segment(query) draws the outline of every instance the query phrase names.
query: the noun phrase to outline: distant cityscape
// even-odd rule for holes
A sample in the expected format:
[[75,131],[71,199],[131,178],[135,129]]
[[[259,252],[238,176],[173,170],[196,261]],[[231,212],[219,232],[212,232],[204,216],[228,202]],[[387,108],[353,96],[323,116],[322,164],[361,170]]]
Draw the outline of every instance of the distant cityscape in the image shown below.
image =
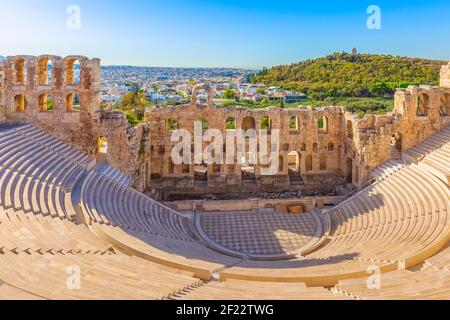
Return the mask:
[[[276,100],[291,103],[304,100],[306,95],[292,91],[284,90],[279,87],[269,87],[263,84],[255,84],[250,81],[258,71],[252,70],[228,68],[177,68],[155,67],[111,66],[104,66],[101,68],[102,84],[101,101],[105,104],[113,105],[119,102],[124,94],[128,92],[142,90],[149,101],[157,105],[175,105],[189,103],[193,86],[199,83],[209,84],[213,91],[215,103],[237,100],[259,102],[265,99],[269,102]],[[206,95],[199,94],[199,100],[206,99]],[[224,93],[232,93],[232,99]]]

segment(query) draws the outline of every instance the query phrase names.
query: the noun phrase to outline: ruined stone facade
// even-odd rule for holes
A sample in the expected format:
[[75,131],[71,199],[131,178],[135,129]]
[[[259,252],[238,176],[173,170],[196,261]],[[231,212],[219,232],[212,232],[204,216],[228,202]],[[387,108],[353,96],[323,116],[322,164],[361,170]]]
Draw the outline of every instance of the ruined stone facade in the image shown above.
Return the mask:
[[[194,89],[192,102],[187,105],[164,108],[152,107],[146,112],[144,124],[131,128],[122,112],[100,111],[100,60],[74,56],[64,58],[46,55],[37,57],[27,56],[10,57],[0,63],[0,122],[30,123],[43,129],[60,139],[94,155],[99,137],[105,137],[108,143],[108,159],[110,164],[132,176],[134,185],[138,190],[168,190],[172,193],[235,193],[296,190],[330,192],[330,187],[351,182],[357,186],[366,183],[370,173],[375,167],[392,158],[401,158],[402,153],[450,123],[450,64],[442,67],[440,87],[422,86],[399,90],[396,94],[394,111],[386,115],[370,115],[360,118],[337,106],[315,109],[308,107],[289,109],[270,107],[266,109],[248,109],[240,107],[221,108],[214,106],[209,86],[199,85]],[[259,164],[254,165],[251,172],[245,171],[239,164],[203,165],[200,171],[198,165],[174,165],[171,160],[172,146],[171,137],[174,129],[184,129],[194,134],[194,121],[201,121],[209,128],[218,129],[225,135],[230,131],[241,129],[254,129],[258,131],[268,124],[268,130],[278,129],[280,133],[279,172],[275,175],[267,176],[262,173],[263,166]],[[198,98],[199,91],[205,91],[207,99],[201,102]],[[79,63],[79,81],[76,81],[75,61]],[[52,68],[47,67],[51,61]]]

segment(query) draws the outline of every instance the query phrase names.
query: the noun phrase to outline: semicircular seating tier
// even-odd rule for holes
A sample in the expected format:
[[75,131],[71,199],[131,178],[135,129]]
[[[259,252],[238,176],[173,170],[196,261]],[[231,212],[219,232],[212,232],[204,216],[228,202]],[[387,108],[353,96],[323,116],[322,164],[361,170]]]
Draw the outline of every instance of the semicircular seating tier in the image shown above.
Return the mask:
[[[319,215],[324,227],[319,244],[313,250],[293,259],[281,261],[250,261],[236,258],[211,250],[198,234],[192,217],[180,214],[147,197],[128,186],[129,178],[109,166],[95,167],[95,159],[30,125],[0,126],[0,257],[0,298],[69,299],[271,299],[332,299],[423,298],[449,298],[450,256],[448,245],[450,239],[449,192],[448,182],[449,174],[448,159],[450,155],[450,129],[446,128],[405,153],[408,163],[388,162],[373,172],[378,181],[330,210]],[[375,267],[384,274],[383,290],[369,291],[363,285],[369,271]],[[211,281],[220,277],[221,282]]]

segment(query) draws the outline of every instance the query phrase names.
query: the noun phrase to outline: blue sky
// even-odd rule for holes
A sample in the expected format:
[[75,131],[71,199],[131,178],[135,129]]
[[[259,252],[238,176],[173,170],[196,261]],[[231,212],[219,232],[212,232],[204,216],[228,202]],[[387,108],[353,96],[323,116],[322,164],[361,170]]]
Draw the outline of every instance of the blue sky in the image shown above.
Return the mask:
[[[247,0],[243,1],[163,0],[0,0],[0,54],[4,55],[49,53],[61,55],[78,54],[101,58],[103,64],[118,64],[160,66],[248,67],[257,68],[289,63],[309,58],[314,58],[338,51],[349,51],[354,47],[364,53],[381,53],[450,60],[450,0],[383,0],[287,1]],[[372,4],[379,5],[382,15],[382,30],[370,30],[366,27],[367,9]],[[81,30],[70,30],[65,26],[69,16],[66,12],[67,7],[73,4],[79,6],[81,13]]]

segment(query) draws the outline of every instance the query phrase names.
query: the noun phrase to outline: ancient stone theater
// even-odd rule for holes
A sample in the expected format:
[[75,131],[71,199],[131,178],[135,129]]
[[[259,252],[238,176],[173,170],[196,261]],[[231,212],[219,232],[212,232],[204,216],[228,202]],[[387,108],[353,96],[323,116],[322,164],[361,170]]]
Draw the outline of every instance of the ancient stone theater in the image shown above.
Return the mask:
[[[100,60],[77,56],[44,56],[9,56],[0,65],[0,299],[168,299],[172,300],[237,299],[450,299],[450,205],[449,201],[450,153],[450,64],[442,67],[440,86],[413,86],[396,91],[394,109],[390,114],[359,117],[339,106],[253,109],[215,106],[209,85],[195,86],[190,104],[170,107],[148,107],[143,124],[131,128],[123,112],[100,110]],[[174,133],[183,129],[192,140],[195,135],[195,123],[201,123],[201,129],[212,129],[235,142],[240,131],[263,132],[271,151],[276,153],[276,171],[267,174],[267,163],[247,159],[264,147],[245,136],[242,144],[226,144],[224,139],[216,149],[230,162],[187,161],[180,164],[173,161]],[[182,156],[192,160],[209,147],[208,139],[203,139],[199,148],[183,149]],[[79,76],[75,77],[75,65],[79,66]],[[50,60],[53,67],[49,73],[47,66]]]

